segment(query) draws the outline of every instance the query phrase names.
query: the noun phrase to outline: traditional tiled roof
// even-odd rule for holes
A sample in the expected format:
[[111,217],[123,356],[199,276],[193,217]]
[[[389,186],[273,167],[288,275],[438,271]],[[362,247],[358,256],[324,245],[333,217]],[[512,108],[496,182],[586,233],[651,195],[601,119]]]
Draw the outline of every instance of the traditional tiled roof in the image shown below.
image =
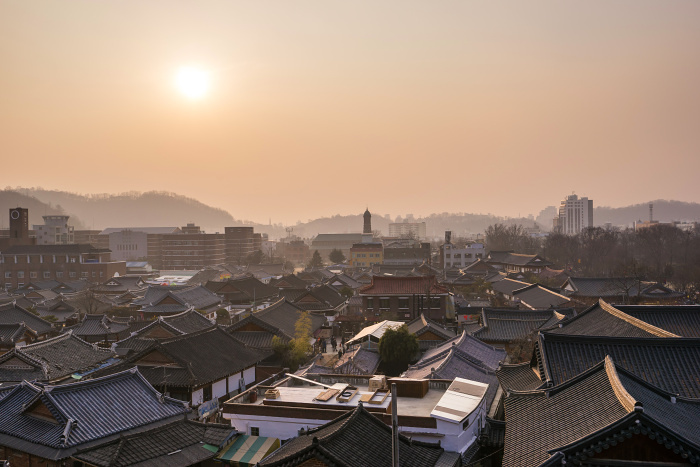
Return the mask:
[[375,374],[379,365],[381,358],[378,353],[359,346],[357,349],[346,352],[336,363],[333,369],[333,373],[342,374],[352,374],[371,375]]
[[644,305],[616,305],[615,308],[628,315],[638,319],[656,327],[683,337],[700,337],[700,306],[696,305],[664,306]]
[[[155,313],[179,313],[187,310],[192,307],[199,310],[207,310],[216,308],[222,306],[223,300],[217,295],[202,286],[191,286],[177,287],[155,286],[151,285],[142,299],[135,300],[133,304],[141,307],[142,312]],[[167,303],[161,304],[167,297],[172,303]]]
[[343,273],[344,274],[338,274],[332,277],[327,280],[327,284],[339,290],[346,286],[352,289],[358,289],[364,285],[351,277]]
[[510,310],[484,309],[482,312],[482,328],[472,333],[479,339],[489,342],[509,342],[526,337],[550,321],[557,311],[553,310],[532,311],[530,310]]
[[533,285],[529,283],[507,278],[503,278],[503,279],[496,282],[492,283],[492,289],[496,292],[506,295],[512,296],[514,291]]
[[490,251],[486,262],[494,264],[505,264],[517,266],[528,266],[532,265],[541,266],[551,266],[552,263],[538,255],[533,255],[513,253],[512,251]]
[[[391,428],[367,411],[360,403],[357,408],[344,414],[332,421],[288,441],[279,449],[258,464],[263,467],[298,465],[304,461],[311,459],[320,459],[327,465],[350,466],[391,465],[392,454]],[[399,433],[400,466],[435,466],[443,454],[443,449],[438,445],[411,440]]]
[[689,397],[700,398],[700,378],[697,373],[700,368],[700,339],[692,338],[667,338],[599,337],[556,334],[548,332],[540,332],[536,348],[537,363],[541,381],[557,385],[575,377],[594,366],[608,355],[622,367],[654,385],[670,392]]
[[51,324],[21,307],[14,302],[10,302],[0,306],[0,324],[14,324],[23,323],[39,335],[44,335],[50,333],[53,329]]
[[[149,430],[121,437],[91,448],[80,450],[74,454],[73,458],[97,467],[125,467],[136,464],[142,465],[190,466],[214,457],[217,452],[237,431],[229,425],[196,422],[184,418]],[[213,450],[208,449],[205,445],[209,445]]]
[[302,288],[284,288],[280,289],[279,295],[288,301],[292,303],[307,293],[306,287]]
[[406,324],[410,333],[415,334],[418,336],[426,332],[431,332],[444,340],[452,339],[456,337],[454,332],[446,329],[435,322],[427,318],[421,313],[420,316]]
[[48,378],[48,366],[42,361],[22,352],[19,348],[13,348],[0,356],[0,381],[7,383],[21,382],[22,380],[35,381],[46,381]]
[[95,287],[94,290],[96,293],[117,294],[122,294],[128,291],[145,289],[147,285],[141,276],[119,276],[117,277],[113,277]]
[[567,306],[571,303],[570,299],[547,287],[537,284],[533,284],[513,291],[513,298],[526,307],[532,309],[541,309],[558,308],[563,306]]
[[36,280],[30,282],[26,284],[22,287],[15,289],[15,293],[21,293],[23,294],[35,290],[51,290],[57,286],[61,285],[61,282],[54,280]]
[[496,372],[496,375],[502,387],[507,391],[511,390],[524,391],[536,389],[543,384],[535,370],[529,362],[518,364],[502,364]]
[[197,311],[190,309],[190,310],[174,315],[164,317],[162,316],[153,321],[132,323],[131,327],[132,331],[130,336],[123,339],[114,344],[114,349],[121,354],[125,353],[125,349],[130,349],[137,352],[145,349],[151,346],[155,338],[147,337],[155,328],[160,326],[165,330],[167,334],[174,336],[191,333],[211,328],[213,324],[210,320]]
[[[268,307],[252,314],[240,321],[228,327],[227,331],[240,341],[254,348],[271,348],[272,338],[277,336],[287,340],[293,339],[295,335],[295,326],[304,311],[283,298]],[[309,314],[312,323],[311,328],[312,333],[323,325],[326,320],[324,316]],[[240,330],[252,323],[266,331],[248,331]]]
[[623,337],[680,337],[674,334],[647,323],[621,311],[615,307],[600,299],[598,303],[574,317],[563,321],[549,332],[557,334],[600,336]]
[[[700,453],[700,429],[697,421],[700,416],[700,402],[674,396],[644,382],[614,363],[614,359],[608,357],[569,382],[548,389],[519,392],[513,390],[505,400],[506,429],[503,465],[529,467],[551,465],[556,454],[556,465],[581,460],[579,456],[600,453],[639,434],[648,435],[653,439],[660,435],[662,441],[679,453],[683,450],[690,455]],[[630,458],[615,456],[621,461]]]
[[[270,353],[247,348],[225,331],[217,326],[212,326],[210,329],[153,342],[151,346],[126,358],[123,362],[99,371],[95,374],[107,374],[136,366],[150,383],[157,386],[193,387],[209,383],[239,372],[257,363],[270,355]],[[165,356],[163,365],[159,367],[138,363],[152,352]]]
[[660,284],[652,282],[641,281],[635,278],[629,277],[597,278],[569,277],[561,287],[563,292],[569,295],[584,297],[602,298],[609,297],[631,297],[646,296],[660,298],[675,298],[683,296],[681,292],[676,292]]
[[453,347],[458,349],[465,354],[468,355],[471,360],[476,361],[493,370],[497,369],[500,362],[505,360],[507,355],[505,350],[495,348],[464,332],[460,335],[433,349],[427,350],[422,356],[421,361],[434,358],[449,353]]
[[75,451],[75,447],[119,433],[176,416],[182,416],[189,410],[185,403],[160,395],[137,371],[127,371],[98,379],[57,386],[44,386],[24,382],[18,385],[0,401],[0,433],[4,434],[3,444],[7,446],[50,459],[61,459],[69,456]]
[[[115,356],[110,350],[100,348],[93,344],[88,343],[69,332],[56,337],[35,343],[16,349],[18,353],[23,354],[42,364],[45,369],[45,376],[40,380],[51,381],[59,381],[75,373],[97,367]],[[18,381],[16,379],[5,379],[9,377],[14,378],[18,375],[4,372],[0,372],[0,381]]]
[[81,322],[78,324],[69,328],[75,336],[102,336],[112,334],[116,334],[125,333],[129,328],[128,324],[115,321],[112,320],[103,314],[86,314]]
[[416,294],[425,295],[429,288],[431,294],[440,295],[444,295],[448,293],[447,289],[437,283],[434,276],[404,277],[400,277],[372,276],[372,283],[359,289],[360,295],[409,295]]
[[246,277],[238,279],[231,279],[224,281],[208,281],[205,286],[209,290],[218,294],[225,294],[231,302],[259,300],[265,300],[278,295],[278,289],[262,282],[254,277]]
[[307,282],[301,279],[294,274],[290,274],[282,277],[278,279],[272,279],[268,285],[279,288],[291,288],[304,289],[308,285]]
[[27,328],[27,326],[23,323],[19,323],[17,324],[0,324],[0,346],[7,346],[9,345],[14,346],[14,344],[28,332],[36,336],[36,333]]

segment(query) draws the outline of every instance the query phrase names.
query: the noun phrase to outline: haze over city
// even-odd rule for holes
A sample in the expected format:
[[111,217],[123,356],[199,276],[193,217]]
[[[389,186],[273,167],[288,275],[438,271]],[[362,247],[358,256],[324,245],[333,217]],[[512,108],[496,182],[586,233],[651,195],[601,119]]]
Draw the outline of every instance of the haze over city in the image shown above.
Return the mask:
[[0,78],[0,146],[5,184],[90,193],[161,190],[174,191],[228,211],[238,219],[285,223],[336,214],[358,214],[367,205],[376,213],[423,215],[435,212],[471,212],[513,216],[535,214],[573,191],[596,200],[597,205],[622,206],[657,199],[700,200],[699,170],[700,72],[700,2],[621,1],[603,5],[547,1],[495,3],[487,2],[272,2],[8,1],[0,3],[0,32],[3,63]]

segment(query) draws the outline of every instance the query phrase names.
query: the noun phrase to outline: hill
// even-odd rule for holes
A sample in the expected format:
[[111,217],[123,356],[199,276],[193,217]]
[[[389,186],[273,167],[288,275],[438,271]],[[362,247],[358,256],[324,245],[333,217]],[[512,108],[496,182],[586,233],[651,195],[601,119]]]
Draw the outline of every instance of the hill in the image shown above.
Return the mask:
[[68,212],[59,204],[54,204],[50,202],[44,202],[31,195],[16,191],[10,190],[0,190],[0,228],[9,228],[9,220],[8,213],[11,208],[21,207],[29,209],[29,226],[31,230],[33,224],[44,224],[42,216],[47,215],[70,215],[69,224],[74,226],[77,230],[86,228],[80,218]]

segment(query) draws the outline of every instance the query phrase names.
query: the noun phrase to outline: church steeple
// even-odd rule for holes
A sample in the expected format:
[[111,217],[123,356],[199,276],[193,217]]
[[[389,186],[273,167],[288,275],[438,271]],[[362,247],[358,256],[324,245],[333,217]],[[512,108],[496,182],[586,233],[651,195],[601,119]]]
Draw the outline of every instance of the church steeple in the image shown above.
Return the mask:
[[372,233],[371,224],[371,214],[367,208],[363,215],[364,217],[364,223],[363,234],[370,234]]

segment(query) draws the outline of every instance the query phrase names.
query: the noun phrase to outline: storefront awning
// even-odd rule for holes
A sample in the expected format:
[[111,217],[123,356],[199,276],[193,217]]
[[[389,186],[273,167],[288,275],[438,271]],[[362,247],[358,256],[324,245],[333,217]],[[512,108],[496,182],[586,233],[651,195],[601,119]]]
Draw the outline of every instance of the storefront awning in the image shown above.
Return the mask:
[[245,435],[240,435],[227,446],[222,451],[214,460],[238,467],[251,467],[280,447],[280,440],[276,438],[265,437]]

